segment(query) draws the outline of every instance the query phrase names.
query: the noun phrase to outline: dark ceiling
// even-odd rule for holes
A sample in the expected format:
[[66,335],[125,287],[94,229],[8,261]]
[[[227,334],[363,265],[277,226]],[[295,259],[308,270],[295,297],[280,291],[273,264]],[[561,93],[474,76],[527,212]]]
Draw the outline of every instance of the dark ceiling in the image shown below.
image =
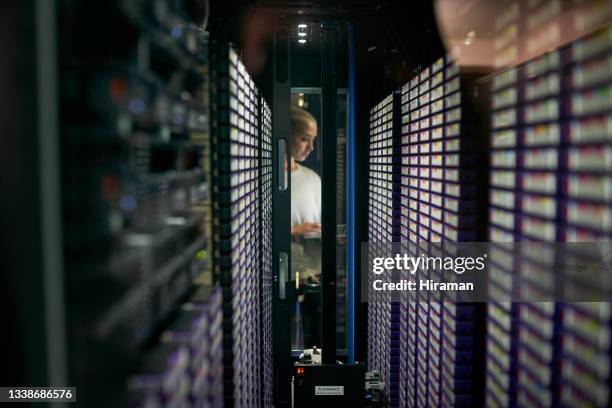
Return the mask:
[[[330,1],[290,1],[268,0],[253,1],[241,0],[211,1],[211,13],[209,21],[210,31],[236,44],[238,49],[247,53],[251,47],[268,47],[271,30],[275,23],[282,21],[294,26],[300,23],[307,22],[309,26],[309,41],[306,45],[297,44],[297,36],[291,53],[319,54],[318,30],[321,22],[325,20],[336,20],[342,30],[345,22],[354,22],[356,30],[356,50],[358,64],[372,65],[369,70],[380,79],[379,85],[387,92],[389,87],[393,90],[445,53],[439,36],[432,1],[377,0],[360,0],[348,2]],[[346,35],[339,34],[338,54],[346,53]],[[247,66],[257,71],[257,63],[249,64],[249,54],[245,59]]]
[[[356,44],[356,53],[365,53],[390,61],[399,61],[406,71],[417,69],[419,65],[424,65],[439,57],[443,51],[436,24],[432,2],[428,1],[379,0],[336,1],[291,1],[269,0],[252,1],[240,0],[216,0],[211,2],[210,29],[220,32],[241,49],[250,42],[248,36],[259,35],[262,30],[253,29],[253,25],[263,20],[269,28],[275,21],[285,21],[291,24],[309,21],[312,35],[309,47],[298,48],[313,53],[319,53],[317,31],[321,20],[351,21],[355,23],[358,37]],[[339,52],[345,49],[340,42]],[[340,41],[344,38],[341,34]]]

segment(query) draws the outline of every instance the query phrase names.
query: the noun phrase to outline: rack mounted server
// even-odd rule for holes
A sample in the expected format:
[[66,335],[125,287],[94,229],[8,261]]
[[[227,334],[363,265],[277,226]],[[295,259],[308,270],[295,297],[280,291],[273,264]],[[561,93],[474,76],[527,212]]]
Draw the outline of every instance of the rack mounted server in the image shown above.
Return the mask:
[[[57,9],[58,22],[69,29],[59,32],[59,119],[61,168],[62,232],[66,296],[61,298],[67,329],[67,380],[79,386],[79,402],[89,406],[272,406],[272,395],[271,112],[231,47],[210,41],[200,27],[202,17],[191,2],[158,1],[149,3],[135,0],[84,6],[69,0],[60,0]],[[108,21],[113,21],[112,31],[108,31]],[[93,11],[100,19],[90,19]]]
[[[392,93],[370,111],[370,147],[369,206],[369,228],[370,256],[382,256],[386,246],[399,240],[398,203],[395,187],[398,181],[397,150],[397,126],[398,114],[396,101],[398,96]],[[398,303],[393,301],[386,292],[369,291],[368,318],[368,364],[371,369],[380,370],[391,401],[396,402],[399,385],[398,381],[399,358]]]
[[[474,125],[474,105],[467,96],[469,78],[461,74],[455,64],[443,58],[424,70],[403,87],[372,110],[370,152],[370,243],[391,243],[402,243],[417,256],[426,251],[450,250],[449,243],[477,240],[483,229],[478,217],[482,209],[482,193],[479,189],[480,179],[476,168],[480,153],[477,149],[480,139],[479,129]],[[468,406],[482,401],[483,376],[478,374],[478,368],[483,362],[476,351],[484,340],[484,310],[473,305],[411,291],[403,291],[397,299],[371,291],[369,295],[369,335],[370,369],[380,370],[386,383],[391,406]],[[443,246],[428,246],[429,242],[447,244]],[[376,251],[376,245],[372,245],[371,251]]]
[[215,238],[215,270],[223,287],[224,315],[224,387],[227,405],[241,406],[270,405],[272,396],[271,337],[272,330],[271,217],[271,114],[267,104],[259,95],[257,88],[233,49],[225,44],[213,44],[213,103],[213,180],[214,225],[219,234]]
[[[80,33],[77,37],[68,30],[59,34],[61,75],[62,187],[64,229],[69,347],[69,375],[72,382],[79,384],[79,402],[94,406],[124,405],[126,399],[171,401],[215,399],[219,389],[213,378],[196,367],[185,363],[184,357],[193,354],[200,365],[217,369],[212,356],[221,333],[215,309],[221,310],[212,293],[207,311],[185,311],[179,306],[194,287],[194,282],[210,276],[211,228],[209,149],[208,51],[206,39],[197,27],[190,10],[180,5],[160,2],[157,7],[134,1],[109,3],[98,9],[102,21],[114,21],[113,35],[86,15],[93,11],[64,0],[58,7],[61,22],[68,24]],[[189,347],[180,339],[186,336],[210,340],[211,344]],[[162,389],[163,378],[170,378],[181,386],[174,392]],[[148,370],[155,375],[150,381],[142,381],[141,374]],[[170,356],[176,356],[177,365],[169,368]],[[159,341],[160,333],[167,333],[167,339]]]
[[[610,60],[612,53],[611,28],[607,27],[584,38],[494,76],[492,80],[491,185],[489,239],[496,242],[532,241],[557,242],[593,242],[610,240],[612,208],[609,189],[612,184],[612,145],[609,129],[611,106],[609,95],[612,78]],[[604,406],[610,403],[609,388],[610,340],[603,340],[610,332],[609,303],[600,303],[492,302],[489,306],[487,370],[487,402],[493,406],[521,406],[536,403],[540,405]],[[555,266],[557,255],[551,248],[550,256],[541,253],[537,258],[527,254],[517,263],[510,257],[495,257],[509,261],[495,266],[500,276],[517,276],[510,288],[493,282],[493,289],[507,300],[509,291],[543,290],[543,283],[528,277],[539,268]],[[568,260],[580,254],[565,254]]]

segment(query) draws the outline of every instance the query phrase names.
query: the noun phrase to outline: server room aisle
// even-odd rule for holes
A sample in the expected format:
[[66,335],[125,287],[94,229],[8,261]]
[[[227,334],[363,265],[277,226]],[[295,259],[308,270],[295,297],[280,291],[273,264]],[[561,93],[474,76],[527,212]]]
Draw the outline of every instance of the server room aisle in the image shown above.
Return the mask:
[[[170,0],[24,0],[0,5],[0,131],[2,257],[3,363],[0,402],[55,406],[168,408],[239,407],[611,407],[612,315],[609,278],[612,229],[612,3],[598,0],[470,0],[321,2]],[[306,178],[315,187],[302,204],[290,201]],[[308,220],[295,216],[308,200]]]

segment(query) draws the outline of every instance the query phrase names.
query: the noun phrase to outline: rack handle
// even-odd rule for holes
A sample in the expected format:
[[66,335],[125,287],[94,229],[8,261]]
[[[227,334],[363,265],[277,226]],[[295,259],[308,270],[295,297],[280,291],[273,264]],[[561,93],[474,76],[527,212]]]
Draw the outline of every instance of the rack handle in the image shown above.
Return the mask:
[[284,300],[287,298],[286,289],[288,278],[288,254],[285,252],[280,252],[279,255],[279,299]]
[[288,187],[288,165],[286,168],[287,158],[287,143],[285,139],[279,139],[278,142],[278,187],[280,191],[286,191]]

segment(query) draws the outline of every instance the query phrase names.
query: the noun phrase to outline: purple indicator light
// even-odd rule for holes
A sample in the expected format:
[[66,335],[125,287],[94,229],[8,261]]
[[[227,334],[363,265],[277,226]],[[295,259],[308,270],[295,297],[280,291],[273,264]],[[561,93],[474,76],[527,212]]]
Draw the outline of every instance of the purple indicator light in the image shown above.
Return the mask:
[[143,100],[139,98],[133,98],[135,99],[131,99],[128,105],[128,110],[134,114],[138,115],[143,113],[145,109],[145,104]]
[[182,28],[179,26],[173,26],[171,30],[171,34],[173,38],[180,38],[182,35]]
[[119,204],[122,209],[126,211],[132,211],[136,208],[137,204],[136,199],[132,196],[123,196],[120,200]]

